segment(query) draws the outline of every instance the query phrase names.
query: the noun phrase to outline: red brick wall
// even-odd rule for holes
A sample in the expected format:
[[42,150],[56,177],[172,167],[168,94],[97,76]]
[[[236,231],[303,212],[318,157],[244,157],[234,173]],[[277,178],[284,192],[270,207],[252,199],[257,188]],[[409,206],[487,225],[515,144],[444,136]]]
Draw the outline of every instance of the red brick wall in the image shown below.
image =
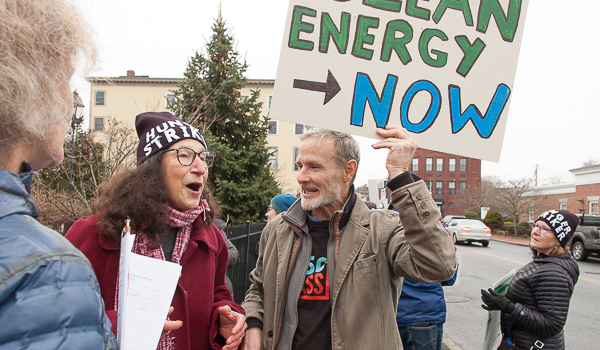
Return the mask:
[[[576,193],[566,193],[547,195],[540,195],[538,198],[536,207],[534,211],[534,216],[536,217],[541,213],[547,210],[554,209],[559,209],[559,199],[568,199],[567,204],[567,210],[573,213],[581,213],[590,214],[588,197],[596,196],[600,196],[600,184],[591,184],[587,185],[576,186]],[[526,214],[520,217],[520,221],[528,221],[528,215]]]
[[[412,171],[425,180],[432,180],[432,198],[443,198],[444,202],[443,215],[460,215],[464,214],[464,210],[459,207],[458,202],[460,195],[459,182],[466,182],[467,189],[481,186],[481,160],[445,153],[418,148],[414,156],[419,159],[418,171]],[[448,183],[455,180],[456,189],[456,195],[449,195]],[[449,158],[456,158],[456,172],[449,172]],[[436,181],[443,181],[443,195],[436,195]],[[467,159],[467,172],[460,172],[460,158]],[[433,158],[433,168],[431,172],[426,171],[426,158]],[[443,158],[443,172],[437,172],[436,170],[437,158]]]

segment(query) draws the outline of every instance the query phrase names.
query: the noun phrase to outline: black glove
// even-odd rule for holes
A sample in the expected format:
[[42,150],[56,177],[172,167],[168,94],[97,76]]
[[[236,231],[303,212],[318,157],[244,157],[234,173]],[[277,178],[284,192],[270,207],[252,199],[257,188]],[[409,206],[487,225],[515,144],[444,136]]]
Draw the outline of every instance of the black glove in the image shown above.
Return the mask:
[[502,312],[506,312],[511,313],[515,306],[511,301],[501,294],[497,292],[490,288],[486,291],[482,289],[481,292],[481,298],[484,304],[481,305],[484,309],[489,311],[494,310],[501,310]]

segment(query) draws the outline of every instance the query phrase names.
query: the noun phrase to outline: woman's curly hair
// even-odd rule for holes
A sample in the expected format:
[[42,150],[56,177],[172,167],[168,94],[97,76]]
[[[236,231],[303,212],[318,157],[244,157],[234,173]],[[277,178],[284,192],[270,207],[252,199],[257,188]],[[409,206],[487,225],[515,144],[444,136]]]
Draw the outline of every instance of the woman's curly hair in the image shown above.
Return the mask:
[[[160,245],[160,236],[168,232],[169,224],[169,219],[166,207],[169,203],[169,197],[164,184],[164,178],[161,165],[164,153],[158,153],[141,164],[135,169],[118,174],[109,181],[101,186],[99,200],[94,204],[99,216],[98,228],[100,232],[118,242],[126,219],[130,219],[132,228],[137,234],[143,234],[148,236],[153,245]],[[205,183],[202,198],[206,199],[211,209],[206,214],[206,219],[203,224],[207,226],[211,224],[215,218],[219,217],[221,213],[220,207],[213,197],[210,183]]]

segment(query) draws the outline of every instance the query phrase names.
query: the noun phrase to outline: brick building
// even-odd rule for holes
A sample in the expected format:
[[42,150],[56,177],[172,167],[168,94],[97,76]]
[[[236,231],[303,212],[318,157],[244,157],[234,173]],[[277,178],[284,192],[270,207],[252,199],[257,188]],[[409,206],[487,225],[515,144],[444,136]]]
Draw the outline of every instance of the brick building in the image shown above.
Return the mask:
[[442,215],[460,215],[464,214],[464,210],[459,207],[460,197],[467,195],[467,189],[478,188],[481,186],[481,160],[418,148],[412,161],[411,171],[421,177],[426,183],[436,203],[440,208]]
[[530,208],[529,213],[521,216],[519,221],[532,221],[542,212],[551,209],[564,209],[574,213],[578,213],[595,215],[599,215],[600,185],[600,165],[584,167],[569,170],[575,177],[575,181],[572,183],[543,186],[536,188],[539,192],[535,207]]

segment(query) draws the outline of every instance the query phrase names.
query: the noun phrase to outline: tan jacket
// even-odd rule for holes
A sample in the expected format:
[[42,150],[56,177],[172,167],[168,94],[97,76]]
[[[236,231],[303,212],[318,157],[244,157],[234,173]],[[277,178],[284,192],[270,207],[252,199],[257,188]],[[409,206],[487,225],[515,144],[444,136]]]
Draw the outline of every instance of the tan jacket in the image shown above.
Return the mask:
[[[451,279],[456,269],[455,249],[447,232],[441,225],[439,210],[422,180],[397,189],[392,194],[392,202],[401,214],[387,210],[369,210],[363,202],[352,194],[349,199],[355,201],[346,226],[341,233],[338,225],[342,217],[342,211],[335,212],[331,219],[330,230],[333,244],[328,255],[330,284],[332,349],[348,350],[383,349],[403,349],[395,319],[397,303],[401,292],[402,277],[425,283],[433,283]],[[310,238],[306,233],[306,213],[297,201],[284,216],[279,215],[266,226],[262,234],[257,265],[250,275],[251,286],[242,305],[245,309],[247,317],[254,317],[263,322],[262,349],[290,349],[295,327],[292,323],[296,312],[294,306],[303,282],[302,277],[308,266],[307,254],[303,250],[310,250]]]

